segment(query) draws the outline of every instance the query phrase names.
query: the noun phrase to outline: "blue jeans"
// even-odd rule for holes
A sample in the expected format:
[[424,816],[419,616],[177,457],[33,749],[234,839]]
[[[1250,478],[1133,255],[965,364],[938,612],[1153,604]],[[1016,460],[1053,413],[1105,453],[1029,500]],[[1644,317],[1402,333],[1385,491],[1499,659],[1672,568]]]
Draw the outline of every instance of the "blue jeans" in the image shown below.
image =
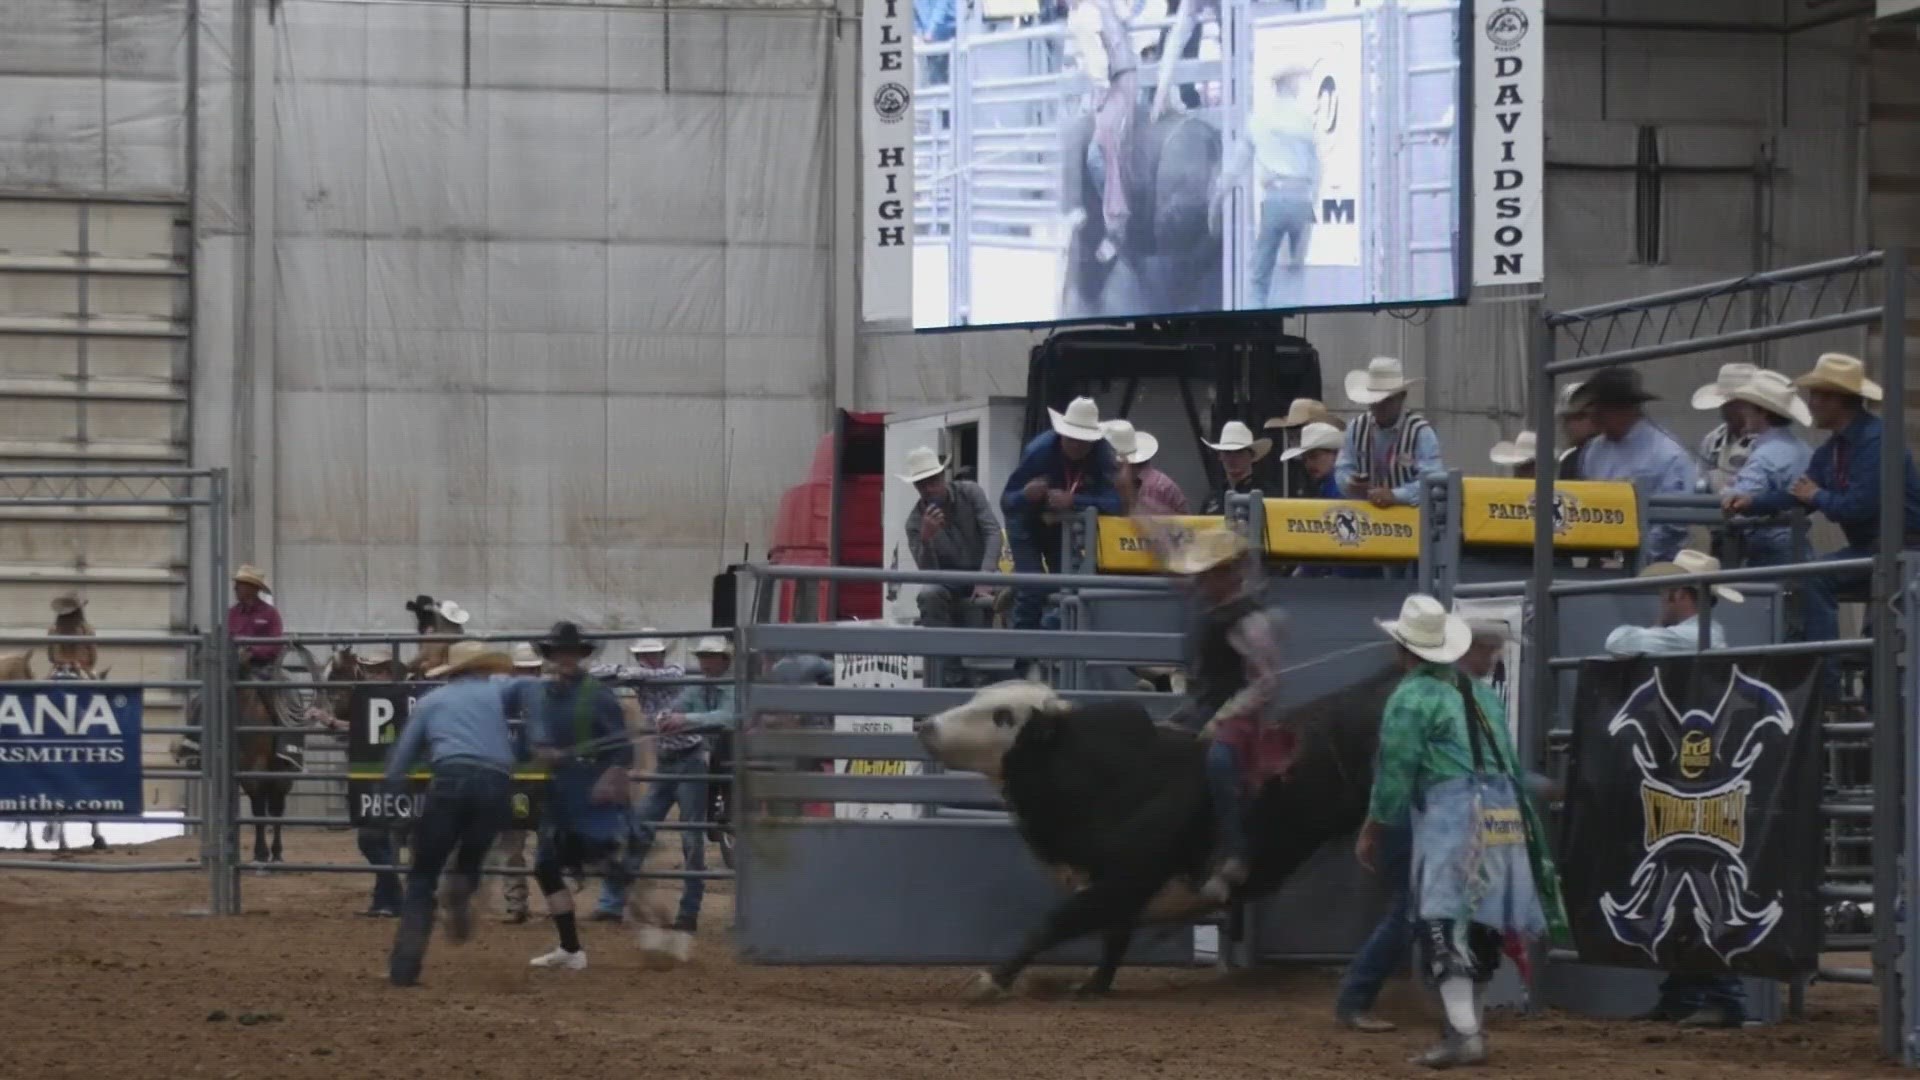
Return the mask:
[[411,985],[419,975],[432,927],[439,878],[450,856],[455,864],[454,889],[459,896],[470,897],[478,890],[480,871],[498,833],[512,823],[511,782],[508,774],[480,767],[454,766],[436,770],[428,786],[425,810],[413,829],[413,861],[408,874],[400,922],[390,959],[390,980],[397,985]]
[[1380,921],[1355,955],[1343,976],[1336,1001],[1336,1015],[1352,1015],[1367,1012],[1373,1007],[1385,980],[1406,965],[1413,943],[1413,928],[1408,911],[1412,845],[1410,828],[1400,827],[1383,830],[1377,852],[1380,876],[1390,889],[1389,904]]
[[1209,744],[1206,757],[1206,772],[1215,818],[1217,838],[1216,849],[1222,858],[1246,859],[1245,803],[1237,757],[1231,747],[1217,740]]
[[[396,850],[394,830],[382,827],[368,827],[357,830],[357,847],[369,865],[381,866],[394,865]],[[369,910],[399,913],[402,901],[402,889],[399,875],[391,871],[381,871],[375,877]]]
[[1660,987],[1661,1006],[1671,1012],[1684,1014],[1707,1008],[1725,1008],[1743,1021],[1746,1017],[1746,993],[1743,981],[1738,976],[1670,974]]
[[[1810,641],[1828,641],[1838,638],[1837,606],[1839,593],[1856,591],[1866,586],[1870,580],[1870,573],[1863,571],[1851,571],[1820,575],[1802,579],[1803,601],[1806,637]],[[1875,552],[1871,545],[1850,545],[1819,557],[1821,561],[1828,561],[1869,557]]]
[[[1019,517],[1010,517],[1007,526],[1007,536],[1015,572],[1036,574],[1060,571],[1052,564],[1059,559],[1063,539],[1060,527],[1036,527]],[[1013,628],[1029,630],[1040,629],[1048,590],[1044,588],[1016,588],[1012,614]]]
[[1314,221],[1312,200],[1303,194],[1279,194],[1267,192],[1262,195],[1259,223],[1252,257],[1251,294],[1248,298],[1248,306],[1256,309],[1270,306],[1270,286],[1282,242],[1288,243],[1287,281],[1293,283],[1285,295],[1273,299],[1281,302],[1271,306],[1289,306],[1304,299],[1299,293],[1298,283]]
[[[611,913],[622,913],[633,880],[641,873],[657,832],[654,824],[665,821],[669,811],[678,806],[680,824],[695,825],[705,823],[708,798],[708,780],[698,778],[651,781],[644,799],[631,813],[628,847],[623,859],[611,861],[601,891],[598,910]],[[704,746],[661,757],[655,769],[656,773],[704,777],[710,766]],[[705,871],[706,831],[690,827],[680,831],[685,870]],[[678,917],[681,922],[696,922],[704,897],[704,879],[689,877],[682,891]]]

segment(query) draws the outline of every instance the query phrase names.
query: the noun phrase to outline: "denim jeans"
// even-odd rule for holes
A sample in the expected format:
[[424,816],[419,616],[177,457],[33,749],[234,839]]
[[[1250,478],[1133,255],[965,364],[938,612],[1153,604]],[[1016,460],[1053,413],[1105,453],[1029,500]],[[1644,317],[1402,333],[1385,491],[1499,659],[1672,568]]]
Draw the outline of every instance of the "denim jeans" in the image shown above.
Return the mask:
[[[1268,192],[1262,195],[1259,223],[1252,258],[1250,307],[1289,306],[1301,301],[1297,280],[1304,265],[1306,249],[1314,224],[1312,199],[1299,194],[1279,194]],[[1282,297],[1270,298],[1272,277],[1283,240],[1288,244],[1287,280],[1293,284]]]
[[399,926],[390,959],[390,979],[397,985],[409,985],[418,979],[432,927],[439,879],[450,856],[455,864],[454,888],[469,898],[476,892],[482,867],[498,833],[512,823],[509,775],[482,767],[452,766],[436,769],[428,787],[425,810],[413,828],[413,854]]
[[[679,822],[687,826],[706,822],[709,781],[700,778],[652,780],[642,801],[631,813],[628,848],[624,858],[611,862],[602,887],[598,909],[614,914],[623,911],[632,882],[642,870],[657,833],[656,824],[664,821],[677,804]],[[656,766],[656,773],[704,777],[710,767],[705,747],[700,747],[661,757]],[[705,871],[706,837],[704,829],[680,829],[684,868],[689,871]],[[685,879],[678,915],[682,922],[696,922],[703,901],[705,881],[697,877]]]
[[1408,911],[1412,842],[1410,829],[1402,827],[1382,830],[1377,851],[1380,878],[1390,889],[1388,908],[1370,935],[1355,955],[1343,976],[1336,1002],[1336,1014],[1341,1015],[1364,1013],[1372,1008],[1386,979],[1406,965],[1413,944],[1413,928]]
[[[1802,579],[1806,639],[1810,641],[1828,641],[1838,638],[1838,594],[1864,588],[1871,579],[1867,571],[1849,571],[1821,575]],[[1850,545],[1820,557],[1819,562],[1869,557],[1875,552],[1871,545]]]
[[[1035,574],[1060,571],[1054,564],[1059,558],[1063,539],[1060,527],[1034,527],[1017,516],[1008,521],[1007,535],[1015,572]],[[1040,629],[1048,590],[1044,588],[1016,588],[1012,614],[1013,628],[1029,630]]]
[[[357,830],[357,847],[370,866],[393,865],[397,847],[393,830],[382,827],[367,827]],[[369,911],[399,912],[402,901],[401,879],[397,873],[390,871],[376,873],[369,907]]]
[[1232,748],[1223,742],[1216,740],[1209,744],[1206,757],[1206,772],[1215,818],[1217,836],[1216,849],[1223,858],[1246,859],[1245,800],[1237,757]]

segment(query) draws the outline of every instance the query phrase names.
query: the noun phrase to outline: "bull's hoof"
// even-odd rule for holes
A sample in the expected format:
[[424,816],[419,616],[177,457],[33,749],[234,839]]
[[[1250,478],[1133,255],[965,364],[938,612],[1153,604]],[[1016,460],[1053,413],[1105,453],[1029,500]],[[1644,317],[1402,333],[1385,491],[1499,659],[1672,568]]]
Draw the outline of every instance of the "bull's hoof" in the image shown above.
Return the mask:
[[970,1004],[979,1005],[991,1004],[1006,999],[1010,994],[1010,990],[997,983],[990,972],[979,972],[969,983],[964,993],[964,1000]]
[[636,941],[642,953],[643,966],[656,970],[666,970],[687,962],[690,958],[694,936],[684,931],[663,929],[655,926],[641,926],[636,933]]
[[1112,994],[1112,985],[1109,981],[1105,983],[1090,979],[1074,985],[1070,992],[1073,999],[1080,1001],[1093,1001],[1105,999]]

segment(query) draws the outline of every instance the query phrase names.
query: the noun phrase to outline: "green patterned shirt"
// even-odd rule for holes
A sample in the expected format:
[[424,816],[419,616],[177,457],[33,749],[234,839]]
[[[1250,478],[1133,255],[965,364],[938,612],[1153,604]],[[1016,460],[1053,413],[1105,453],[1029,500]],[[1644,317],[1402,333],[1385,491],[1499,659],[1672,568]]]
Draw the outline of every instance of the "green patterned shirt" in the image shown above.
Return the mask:
[[[1381,723],[1369,818],[1387,826],[1407,826],[1415,795],[1447,780],[1474,774],[1465,707],[1455,683],[1456,669],[1449,665],[1423,662],[1400,682],[1386,704]],[[1492,689],[1477,680],[1467,680],[1492,731],[1494,744],[1505,771],[1519,780],[1502,702]],[[1485,772],[1495,772],[1492,749],[1483,746]]]

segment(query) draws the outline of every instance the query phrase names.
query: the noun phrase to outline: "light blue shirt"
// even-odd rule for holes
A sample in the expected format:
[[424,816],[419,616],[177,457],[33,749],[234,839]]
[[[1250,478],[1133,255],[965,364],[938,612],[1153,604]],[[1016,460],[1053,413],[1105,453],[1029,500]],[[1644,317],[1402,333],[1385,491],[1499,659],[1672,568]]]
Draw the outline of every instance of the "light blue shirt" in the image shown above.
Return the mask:
[[[1413,449],[1416,467],[1415,479],[1391,490],[1394,500],[1399,505],[1417,505],[1420,491],[1419,478],[1429,473],[1443,471],[1444,466],[1437,436],[1430,424],[1416,436]],[[1370,483],[1377,484],[1384,481],[1389,475],[1391,464],[1390,456],[1400,437],[1400,426],[1406,422],[1408,415],[1404,412],[1392,427],[1376,427],[1373,437],[1373,461],[1369,466]],[[1349,425],[1335,464],[1334,479],[1343,496],[1357,472],[1358,449],[1356,443],[1358,425]]]
[[683,687],[674,709],[683,714],[688,725],[694,727],[715,727],[732,730],[736,727],[735,687],[727,683]]
[[[1692,455],[1650,420],[1642,419],[1618,442],[1599,436],[1589,440],[1580,458],[1580,476],[1587,480],[1631,481],[1642,496],[1693,492],[1698,474]],[[1667,523],[1645,528],[1642,550],[1649,561],[1671,560],[1685,542],[1687,528]]]
[[[1752,440],[1746,461],[1728,485],[1727,493],[1753,496],[1757,499],[1770,494],[1785,494],[1796,479],[1806,473],[1813,451],[1786,426],[1770,428]],[[1752,536],[1786,543],[1791,531],[1787,525],[1752,529]]]
[[510,774],[517,760],[507,718],[511,697],[518,687],[540,682],[536,679],[520,678],[508,680],[462,679],[436,688],[417,701],[399,737],[386,756],[385,780],[392,785],[403,777],[424,748],[432,767],[448,764],[472,765]]
[[[1610,633],[1604,645],[1608,653],[1620,657],[1687,654],[1699,652],[1699,622],[1696,616],[1669,627],[1620,626]],[[1716,621],[1710,627],[1710,648],[1717,650],[1727,647],[1723,627]]]

